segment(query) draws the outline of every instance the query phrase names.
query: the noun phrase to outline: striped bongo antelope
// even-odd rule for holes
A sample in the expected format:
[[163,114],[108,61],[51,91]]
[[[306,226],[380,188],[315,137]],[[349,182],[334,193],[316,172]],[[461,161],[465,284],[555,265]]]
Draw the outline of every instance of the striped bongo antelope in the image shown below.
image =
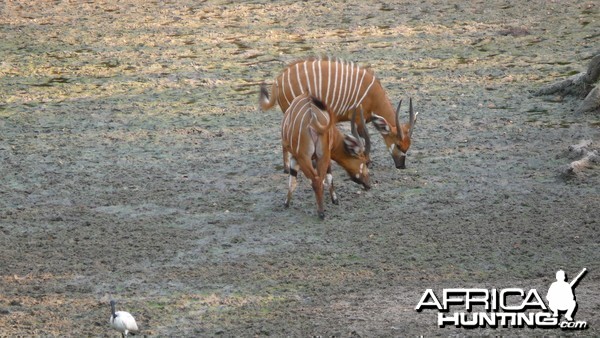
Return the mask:
[[[295,97],[307,92],[323,101],[325,105],[335,113],[336,122],[351,120],[352,111],[360,106],[363,110],[367,122],[372,122],[376,128],[382,135],[397,168],[404,169],[405,165],[406,154],[411,144],[411,139],[418,112],[414,113],[412,109],[412,98],[410,101],[409,122],[401,125],[399,114],[400,104],[395,111],[379,81],[371,70],[359,67],[352,62],[348,62],[334,58],[311,58],[290,63],[274,81],[270,97],[265,84],[261,85],[259,102],[261,110],[265,111],[273,107],[277,103],[285,113]],[[286,173],[289,167],[288,157],[284,150],[283,158]],[[359,124],[359,134],[363,134],[365,126]]]
[[[298,169],[302,171],[306,177],[311,180],[317,203],[317,211],[320,218],[324,218],[323,194],[325,182],[329,187],[330,195],[333,203],[337,205],[338,201],[334,189],[330,163],[332,159],[345,169],[353,181],[363,185],[366,190],[370,189],[367,164],[370,147],[370,141],[367,133],[363,141],[356,131],[356,109],[351,124],[352,135],[345,135],[336,127],[333,112],[327,109],[321,101],[305,93],[295,98],[285,113],[281,125],[282,145],[285,151],[290,152],[290,172],[287,195],[284,206],[289,207],[293,191],[296,189]],[[363,113],[361,119],[364,124]],[[312,165],[314,160],[317,165]]]

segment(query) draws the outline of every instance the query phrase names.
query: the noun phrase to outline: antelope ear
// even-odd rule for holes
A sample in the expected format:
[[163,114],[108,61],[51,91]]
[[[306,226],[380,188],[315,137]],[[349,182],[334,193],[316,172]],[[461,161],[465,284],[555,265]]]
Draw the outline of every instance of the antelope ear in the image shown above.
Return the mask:
[[372,114],[372,122],[376,129],[383,135],[387,135],[390,133],[391,129],[387,121],[382,117],[375,114]]
[[344,145],[346,150],[349,154],[353,156],[357,156],[360,154],[361,150],[361,144],[359,140],[358,140],[354,137],[350,135],[344,135]]

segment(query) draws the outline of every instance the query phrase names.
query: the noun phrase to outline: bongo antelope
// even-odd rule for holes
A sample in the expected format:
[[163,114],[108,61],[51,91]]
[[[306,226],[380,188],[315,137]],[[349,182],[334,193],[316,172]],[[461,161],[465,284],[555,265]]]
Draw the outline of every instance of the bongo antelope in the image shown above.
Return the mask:
[[[412,99],[410,103],[409,120],[406,124],[400,124],[399,105],[395,112],[383,88],[372,70],[359,67],[352,62],[348,62],[335,58],[311,58],[290,63],[275,80],[272,86],[270,96],[265,84],[261,85],[259,101],[260,108],[264,111],[273,107],[277,103],[285,113],[295,97],[307,92],[321,100],[331,110],[335,113],[335,122],[348,121],[351,117],[352,111],[360,106],[363,110],[367,122],[373,122],[374,126],[381,134],[394,161],[396,168],[402,169],[406,168],[406,154],[411,144],[411,139],[418,112],[414,113],[412,109]],[[284,151],[284,164],[286,173],[289,167],[287,156]],[[359,132],[363,132],[364,125],[359,125]]]
[[[370,189],[367,162],[370,149],[370,140],[367,132],[363,135],[364,141],[356,130],[356,109],[351,121],[351,129],[352,135],[345,135],[335,127],[335,120],[332,111],[327,109],[323,103],[314,97],[305,93],[294,98],[285,113],[281,125],[282,148],[290,154],[290,171],[287,196],[284,204],[288,208],[297,183],[297,174],[300,169],[307,178],[311,180],[317,203],[317,211],[320,218],[324,218],[323,194],[324,182],[329,186],[330,195],[333,203],[337,204],[338,200],[334,188],[330,165],[331,158],[345,169],[353,181],[362,185],[366,190]],[[364,125],[364,118],[361,111],[361,121]]]

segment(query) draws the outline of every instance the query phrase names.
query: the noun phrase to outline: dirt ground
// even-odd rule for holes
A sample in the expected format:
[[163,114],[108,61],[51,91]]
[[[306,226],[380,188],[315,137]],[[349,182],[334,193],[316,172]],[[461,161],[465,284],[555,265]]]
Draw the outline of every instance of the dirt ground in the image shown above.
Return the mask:
[[[585,139],[600,144],[600,115],[573,115],[579,98],[533,96],[530,91],[583,70],[600,42],[600,5],[592,1],[393,1],[389,2],[337,1],[130,1],[5,1],[0,6],[0,335],[116,336],[108,324],[110,298],[135,316],[143,336],[249,336],[562,335],[600,335],[600,172],[597,164],[578,175],[563,176],[560,169],[575,159],[567,148]],[[364,191],[334,166],[340,205],[326,204],[326,220],[318,220],[311,185],[302,177],[289,210],[282,206],[288,183],[282,169],[279,140],[280,109],[258,112],[258,84],[272,82],[289,61],[313,55],[337,56],[373,68],[393,103],[412,96],[419,116],[405,170],[397,170],[374,128],[370,127],[373,143],[372,190]],[[465,288],[535,288],[544,297],[558,269],[565,269],[570,280],[584,267],[589,271],[576,288],[578,304],[577,320],[588,321],[588,330],[575,332],[537,329],[491,329],[437,328],[437,310],[414,311],[424,289]]]

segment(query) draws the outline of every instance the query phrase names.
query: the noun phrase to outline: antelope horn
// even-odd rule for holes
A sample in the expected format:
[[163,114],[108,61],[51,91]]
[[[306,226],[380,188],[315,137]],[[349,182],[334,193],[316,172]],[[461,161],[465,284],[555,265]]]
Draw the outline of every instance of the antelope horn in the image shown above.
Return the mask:
[[363,135],[364,141],[365,154],[370,154],[370,150],[371,146],[370,137],[367,129],[366,124],[364,117],[362,106],[361,105],[360,115],[364,133]]
[[395,114],[395,119],[397,131],[397,136],[399,139],[403,139],[404,137],[401,126],[399,112],[400,114],[400,108],[402,103],[402,99],[401,99],[397,107]]
[[418,111],[416,114],[413,110],[412,99],[411,97],[409,100],[409,133],[410,137],[412,137],[413,129],[414,129],[414,125],[416,122]]
[[355,109],[352,116],[351,123],[351,133],[360,143],[360,138],[357,132],[356,127],[356,118],[357,108],[355,108]]

